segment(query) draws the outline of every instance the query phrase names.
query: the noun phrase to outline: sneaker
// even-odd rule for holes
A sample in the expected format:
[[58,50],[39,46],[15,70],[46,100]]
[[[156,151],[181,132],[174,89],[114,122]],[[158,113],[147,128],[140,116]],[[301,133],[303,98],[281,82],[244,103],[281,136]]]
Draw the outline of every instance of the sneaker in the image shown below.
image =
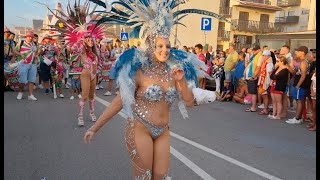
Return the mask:
[[78,98],[81,99],[82,98],[81,94],[78,94]]
[[273,104],[271,104],[267,107],[270,109],[273,109]]
[[97,84],[95,89],[98,90],[99,90],[99,86]]
[[19,92],[17,96],[17,99],[20,100],[22,99],[23,93],[21,92]]
[[44,88],[41,83],[40,85],[39,83],[38,87],[39,89],[43,89]]
[[57,95],[54,95],[54,99],[57,99]]
[[107,91],[108,92],[104,93],[104,96],[111,96],[112,95],[111,92]]
[[72,96],[71,95],[70,100],[73,100],[74,98],[74,96]]
[[99,88],[102,89],[103,89],[103,87],[100,83]]
[[68,84],[65,84],[65,89],[69,89],[70,88]]
[[62,94],[59,95],[60,98],[64,98],[64,95]]
[[294,118],[290,119],[287,120],[286,123],[291,124],[301,124],[302,123],[302,119],[298,120],[298,118],[297,120],[295,116]]
[[32,96],[28,96],[28,100],[37,101],[37,99],[33,96],[35,95],[30,95]]
[[270,119],[274,119],[272,118],[276,117],[271,114],[269,114],[268,117]]
[[50,91],[48,90],[50,89],[46,89],[45,91],[45,95],[46,93],[48,95]]
[[264,108],[264,104],[262,104],[258,106],[258,108],[263,109]]

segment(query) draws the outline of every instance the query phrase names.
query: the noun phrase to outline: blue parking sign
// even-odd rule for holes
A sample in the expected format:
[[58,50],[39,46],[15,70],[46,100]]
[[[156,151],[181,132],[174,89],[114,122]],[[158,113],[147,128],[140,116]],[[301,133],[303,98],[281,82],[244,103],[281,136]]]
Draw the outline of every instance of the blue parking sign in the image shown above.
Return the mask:
[[128,41],[129,40],[129,36],[128,32],[122,32],[121,31],[120,36],[121,41]]
[[207,31],[211,31],[212,22],[212,18],[204,18],[204,16],[201,20],[201,30]]

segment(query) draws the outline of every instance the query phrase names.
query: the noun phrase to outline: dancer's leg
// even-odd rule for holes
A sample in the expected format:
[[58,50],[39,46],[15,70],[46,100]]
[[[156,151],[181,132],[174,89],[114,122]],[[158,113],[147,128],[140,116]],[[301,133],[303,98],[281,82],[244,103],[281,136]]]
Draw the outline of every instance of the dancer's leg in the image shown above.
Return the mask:
[[154,144],[153,146],[154,150],[153,161],[153,180],[161,180],[168,175],[168,171],[170,162],[170,142],[169,129],[167,129],[161,136],[154,140]]
[[128,120],[126,127],[125,134],[125,139],[129,156],[130,156],[132,162],[133,170],[134,180],[136,179],[151,180],[152,175],[153,153],[153,140],[149,132],[145,126],[139,122],[135,120]]

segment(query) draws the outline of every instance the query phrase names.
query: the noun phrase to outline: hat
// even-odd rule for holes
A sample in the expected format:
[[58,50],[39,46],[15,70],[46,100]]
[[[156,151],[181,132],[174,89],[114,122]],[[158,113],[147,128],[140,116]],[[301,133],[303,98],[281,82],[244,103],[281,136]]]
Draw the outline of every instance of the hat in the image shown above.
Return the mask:
[[11,31],[6,27],[4,27],[4,33],[9,33]]
[[261,55],[267,56],[271,56],[271,54],[270,50],[266,50],[262,52],[264,53]]
[[306,55],[308,52],[308,48],[305,46],[300,46],[300,47],[294,50],[298,51],[301,51],[305,53]]
[[26,35],[26,37],[30,37],[34,38],[34,33],[32,31],[28,31]]
[[252,50],[256,51],[257,50],[261,49],[259,45],[255,45]]
[[47,34],[42,38],[44,39],[42,40],[47,39],[51,40],[53,38]]

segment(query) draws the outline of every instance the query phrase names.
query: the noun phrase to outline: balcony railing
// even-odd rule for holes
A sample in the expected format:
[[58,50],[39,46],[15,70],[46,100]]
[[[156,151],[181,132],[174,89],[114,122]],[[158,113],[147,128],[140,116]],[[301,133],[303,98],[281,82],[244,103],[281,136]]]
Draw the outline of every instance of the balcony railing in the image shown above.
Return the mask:
[[237,27],[232,26],[232,30],[255,33],[266,33],[279,32],[283,32],[283,26],[280,25],[282,24],[275,23],[263,22],[259,21],[243,20],[233,19],[235,20],[231,20],[233,24],[237,25]]
[[231,13],[232,11],[231,7],[220,7],[219,10],[219,14],[227,18],[230,17],[231,17]]
[[301,0],[278,0],[277,3],[278,6],[283,7],[296,6],[300,6],[301,2]]
[[259,3],[264,4],[271,5],[271,1],[269,0],[239,0],[242,1],[251,2],[255,3]]
[[275,19],[275,23],[280,23],[291,24],[298,23],[299,21],[299,16],[285,16],[283,17],[276,17]]
[[230,39],[230,31],[226,31],[224,30],[218,29],[218,40],[227,41],[231,40]]

